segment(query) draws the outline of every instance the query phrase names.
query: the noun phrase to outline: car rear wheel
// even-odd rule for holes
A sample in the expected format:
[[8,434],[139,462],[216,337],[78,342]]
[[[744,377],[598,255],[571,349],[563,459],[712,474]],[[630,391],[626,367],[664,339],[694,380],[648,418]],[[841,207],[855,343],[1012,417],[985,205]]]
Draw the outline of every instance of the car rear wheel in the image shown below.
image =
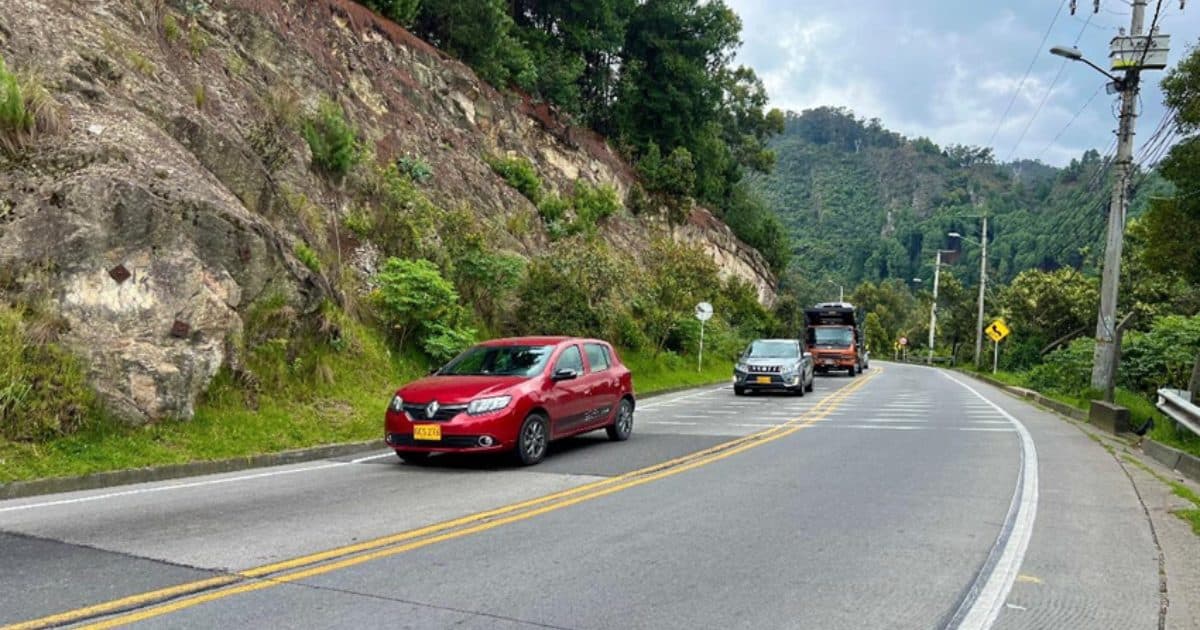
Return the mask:
[[622,399],[620,403],[614,423],[605,429],[610,440],[615,441],[623,441],[628,440],[632,433],[634,410],[632,402],[628,399]]
[[519,434],[515,454],[520,464],[528,466],[536,464],[543,460],[547,452],[549,440],[548,423],[545,417],[540,414],[535,413],[529,415],[522,424]]
[[419,465],[427,462],[430,456],[430,453],[424,452],[397,452],[396,454],[401,461],[407,464],[414,465]]

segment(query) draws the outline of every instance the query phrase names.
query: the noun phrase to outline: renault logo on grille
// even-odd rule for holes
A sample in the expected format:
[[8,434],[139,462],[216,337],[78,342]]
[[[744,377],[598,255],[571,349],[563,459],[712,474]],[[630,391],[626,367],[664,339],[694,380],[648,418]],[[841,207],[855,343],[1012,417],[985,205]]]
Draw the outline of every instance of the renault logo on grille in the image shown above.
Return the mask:
[[435,400],[428,404],[425,410],[427,418],[433,418],[436,414],[439,409],[439,403]]

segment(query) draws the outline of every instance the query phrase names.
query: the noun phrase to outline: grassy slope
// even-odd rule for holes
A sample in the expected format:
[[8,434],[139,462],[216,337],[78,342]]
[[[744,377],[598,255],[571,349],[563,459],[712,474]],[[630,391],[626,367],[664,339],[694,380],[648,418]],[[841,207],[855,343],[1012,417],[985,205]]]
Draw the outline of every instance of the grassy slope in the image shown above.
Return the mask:
[[[416,357],[391,357],[381,341],[366,334],[358,352],[330,353],[323,358],[333,374],[333,383],[317,383],[302,374],[293,374],[288,382],[265,386],[253,410],[240,390],[224,372],[217,378],[192,422],[164,422],[140,428],[125,427],[109,422],[100,422],[78,433],[37,443],[0,442],[0,483],[29,479],[82,475],[97,472],[194,461],[213,460],[340,442],[366,440],[381,437],[383,411],[395,387],[424,373],[424,362]],[[670,388],[711,383],[729,377],[731,363],[722,359],[705,359],[705,369],[698,373],[693,358],[665,354],[658,357],[645,353],[621,352],[621,357],[634,373],[636,392],[641,395]]]

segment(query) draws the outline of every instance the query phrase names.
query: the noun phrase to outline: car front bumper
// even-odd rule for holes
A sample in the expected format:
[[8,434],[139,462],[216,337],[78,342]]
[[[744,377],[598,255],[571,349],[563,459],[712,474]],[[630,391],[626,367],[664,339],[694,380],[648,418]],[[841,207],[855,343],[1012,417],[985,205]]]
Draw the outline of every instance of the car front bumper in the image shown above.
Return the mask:
[[[473,416],[462,413],[449,420],[440,422],[426,421],[413,421],[405,412],[397,412],[389,408],[386,414],[384,435],[385,443],[398,452],[475,452],[482,453],[509,450],[515,447],[522,416],[511,408],[492,414]],[[441,438],[437,440],[415,439],[414,434],[414,425],[439,425]]]
[[[735,372],[733,378],[733,383],[735,387],[746,389],[761,390],[775,390],[794,389],[802,386],[803,380],[799,374],[786,378],[780,374],[759,374]],[[766,378],[766,382],[759,380]]]

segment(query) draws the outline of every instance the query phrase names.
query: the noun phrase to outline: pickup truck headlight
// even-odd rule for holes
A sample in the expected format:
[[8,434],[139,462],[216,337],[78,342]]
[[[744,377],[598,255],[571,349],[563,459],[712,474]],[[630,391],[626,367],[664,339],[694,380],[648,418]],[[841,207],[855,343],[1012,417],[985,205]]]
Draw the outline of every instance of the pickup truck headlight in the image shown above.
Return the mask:
[[478,415],[492,412],[500,410],[508,406],[511,401],[511,396],[500,396],[477,399],[469,403],[467,410],[469,415]]
[[390,403],[390,407],[393,411],[398,412],[403,412],[403,400],[401,396],[395,395]]
[[735,364],[734,371],[744,373],[749,373],[749,368],[747,364],[739,362],[740,363]]

